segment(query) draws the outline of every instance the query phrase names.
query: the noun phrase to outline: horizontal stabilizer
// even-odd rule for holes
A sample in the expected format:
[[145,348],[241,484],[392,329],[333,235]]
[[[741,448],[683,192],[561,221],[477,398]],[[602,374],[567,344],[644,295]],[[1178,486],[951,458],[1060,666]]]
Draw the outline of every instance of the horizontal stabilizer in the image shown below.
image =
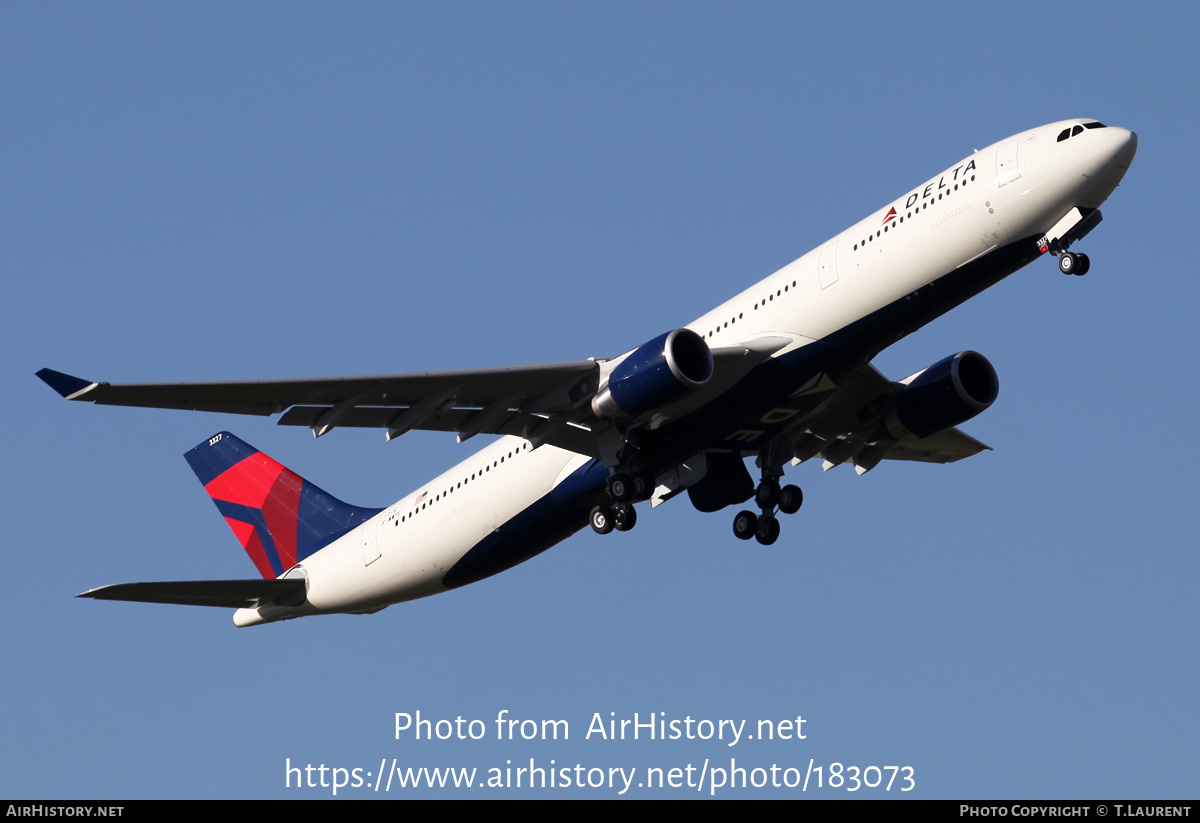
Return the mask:
[[90,590],[76,596],[102,600],[111,600],[235,608],[257,608],[267,605],[297,605],[305,600],[305,580],[301,578],[253,580],[182,581],[116,584]]

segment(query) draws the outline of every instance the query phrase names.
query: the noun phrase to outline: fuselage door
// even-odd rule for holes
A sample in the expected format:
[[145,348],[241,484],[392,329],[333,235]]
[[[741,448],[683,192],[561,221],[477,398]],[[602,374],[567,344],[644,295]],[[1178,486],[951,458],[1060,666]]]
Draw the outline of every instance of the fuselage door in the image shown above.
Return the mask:
[[360,533],[361,547],[364,565],[369,565],[380,557],[380,552],[377,533],[379,524],[373,521],[369,521],[360,527]]
[[838,241],[834,240],[822,247],[819,259],[819,279],[822,290],[838,280],[836,256]]
[[1018,163],[1017,155],[1019,140],[1012,140],[998,147],[996,161],[997,187],[1002,187],[1020,178],[1021,174]]

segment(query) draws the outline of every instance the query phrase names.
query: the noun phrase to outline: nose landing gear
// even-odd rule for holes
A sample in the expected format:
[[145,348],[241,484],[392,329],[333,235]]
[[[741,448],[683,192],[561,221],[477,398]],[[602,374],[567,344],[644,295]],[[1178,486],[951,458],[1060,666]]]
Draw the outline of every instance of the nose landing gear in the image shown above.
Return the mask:
[[1059,256],[1059,269],[1064,274],[1081,276],[1087,273],[1090,267],[1090,260],[1086,254],[1063,251]]
[[1068,252],[1068,248],[1074,243],[1080,240],[1099,224],[1103,217],[1099,209],[1082,209],[1078,207],[1072,209],[1045,234],[1038,239],[1037,244],[1040,252],[1058,256],[1059,269],[1064,274],[1081,276],[1087,273],[1090,267],[1090,262],[1086,254]]

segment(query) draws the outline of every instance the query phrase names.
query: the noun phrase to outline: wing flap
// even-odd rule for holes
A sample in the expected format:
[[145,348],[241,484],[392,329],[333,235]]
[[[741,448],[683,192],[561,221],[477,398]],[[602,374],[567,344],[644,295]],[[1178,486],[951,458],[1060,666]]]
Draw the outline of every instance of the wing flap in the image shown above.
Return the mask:
[[[476,416],[486,413],[484,409],[453,408],[439,415],[430,415],[414,426],[415,430],[479,434],[516,435],[592,457],[600,456],[592,430],[573,423],[554,425],[557,418],[511,409],[504,415],[493,415],[489,424],[475,431]],[[338,422],[339,427],[390,429],[399,415],[405,414],[405,408],[357,407],[348,412]],[[328,406],[297,406],[288,410],[279,420],[277,425],[313,427],[334,407]]]
[[918,440],[901,440],[892,445],[884,459],[893,460],[902,460],[933,463],[949,463],[964,459],[992,448],[956,428],[950,428]]
[[76,596],[90,599],[234,608],[257,608],[268,605],[297,605],[305,600],[305,580],[301,578],[289,579],[146,582],[110,585],[90,590]]

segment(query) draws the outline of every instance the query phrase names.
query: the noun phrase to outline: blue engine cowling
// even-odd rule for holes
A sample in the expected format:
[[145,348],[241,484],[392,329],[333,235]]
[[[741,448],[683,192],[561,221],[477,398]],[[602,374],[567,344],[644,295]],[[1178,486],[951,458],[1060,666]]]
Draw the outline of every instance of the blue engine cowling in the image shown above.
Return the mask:
[[710,350],[699,334],[688,329],[678,329],[658,336],[635,350],[613,369],[606,384],[592,401],[592,409],[599,416],[614,418],[621,417],[636,417],[680,398],[709,380],[713,372],[713,358]]
[[990,362],[982,355],[972,351],[963,351],[944,359],[924,370],[898,394],[893,407],[886,417],[886,428],[896,438],[913,437],[922,438],[967,421],[986,409],[994,402],[998,394],[998,377]]

